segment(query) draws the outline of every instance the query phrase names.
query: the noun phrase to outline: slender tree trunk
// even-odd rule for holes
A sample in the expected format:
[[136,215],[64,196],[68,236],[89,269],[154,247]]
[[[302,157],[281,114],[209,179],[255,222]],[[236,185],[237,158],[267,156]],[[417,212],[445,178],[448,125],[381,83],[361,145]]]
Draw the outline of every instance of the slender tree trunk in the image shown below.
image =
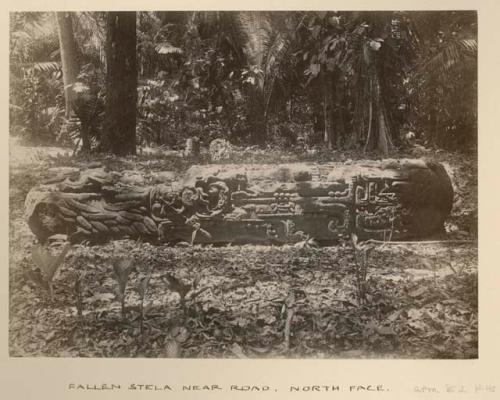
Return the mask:
[[375,77],[374,88],[377,114],[378,132],[378,140],[376,143],[377,149],[386,157],[393,148],[393,145],[391,137],[391,129],[389,121],[387,115],[385,104],[382,95],[379,81],[378,76]]
[[378,148],[386,157],[393,146],[391,141],[389,132],[389,128],[386,117],[385,112],[381,107],[379,107],[378,120],[379,124],[378,133],[379,131],[378,140]]
[[371,91],[369,95],[370,97],[368,107],[368,125],[366,137],[366,140],[364,148],[364,149],[365,154],[372,140],[372,131],[373,111],[373,102],[371,98]]
[[313,119],[312,117],[314,135],[313,138],[313,144],[316,145],[323,141],[324,127],[324,114],[323,110],[322,103],[317,101],[319,99],[311,99],[311,103],[313,104]]
[[268,136],[268,125],[265,116],[265,107],[263,99],[261,93],[261,91],[253,87],[249,91],[249,97],[248,101],[249,105],[249,109],[248,114],[250,118],[250,122],[251,132],[250,139],[252,143],[258,145],[262,145],[265,143]]
[[345,143],[345,131],[344,114],[343,107],[345,96],[345,84],[341,76],[336,78],[335,92],[334,90],[335,100],[334,102],[335,106],[335,129],[337,140],[337,148]]
[[105,132],[103,140],[103,149],[118,155],[136,154],[136,113],[137,91],[137,63],[136,40],[136,12],[107,12],[107,29],[106,48],[107,62],[106,85],[106,115]]
[[68,120],[71,116],[73,111],[74,92],[72,86],[75,83],[79,69],[78,65],[76,43],[75,44],[72,22],[72,14],[68,12],[56,12],[56,17],[57,21],[61,60],[62,64],[65,99],[65,115]]
[[358,86],[355,91],[355,98],[354,105],[352,110],[353,112],[352,133],[350,137],[348,145],[355,148],[359,145],[363,137],[365,131],[366,109],[364,105],[364,88]]
[[328,73],[324,73],[322,76],[323,88],[323,103],[324,125],[324,142],[330,150],[333,148],[336,140],[334,129],[334,115],[333,92],[333,83],[332,74]]
[[82,151],[85,155],[86,154],[90,153],[91,149],[91,144],[89,128],[82,121],[81,128],[81,136],[80,134],[82,141]]
[[435,87],[438,85],[433,81],[431,81],[431,94],[429,103],[430,105],[429,114],[428,129],[427,136],[432,144],[440,144],[439,142],[440,138],[438,114],[439,104],[439,96],[437,93]]

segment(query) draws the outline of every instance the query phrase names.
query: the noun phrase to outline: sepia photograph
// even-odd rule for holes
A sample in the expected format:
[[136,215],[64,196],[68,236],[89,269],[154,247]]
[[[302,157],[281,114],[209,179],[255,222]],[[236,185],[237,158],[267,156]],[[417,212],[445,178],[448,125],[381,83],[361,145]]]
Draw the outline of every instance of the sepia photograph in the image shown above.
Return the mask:
[[15,11],[9,13],[9,181],[8,352],[10,357],[229,359],[478,359],[478,14],[475,10],[403,11],[190,11]]

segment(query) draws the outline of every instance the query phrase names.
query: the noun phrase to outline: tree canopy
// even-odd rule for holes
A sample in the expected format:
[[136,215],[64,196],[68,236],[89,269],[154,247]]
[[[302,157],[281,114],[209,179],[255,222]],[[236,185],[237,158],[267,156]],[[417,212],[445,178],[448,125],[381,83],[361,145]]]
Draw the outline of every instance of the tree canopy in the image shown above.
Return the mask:
[[[389,12],[306,11],[296,12],[224,12],[220,11],[156,12],[132,12],[134,21],[115,32],[112,28],[112,13],[94,12],[60,13],[57,19],[53,13],[12,13],[10,50],[11,66],[11,132],[34,142],[60,141],[74,144],[86,151],[112,151],[116,153],[133,153],[136,145],[180,146],[188,137],[197,137],[204,145],[216,138],[225,138],[236,144],[270,144],[287,147],[302,145],[341,149],[356,149],[388,155],[410,133],[425,144],[464,149],[475,146],[477,135],[477,14],[469,11]],[[110,40],[134,50],[126,64],[129,68],[127,77],[114,69],[116,58]],[[128,136],[132,144],[125,150],[120,144]],[[133,111],[125,106],[128,97],[135,104]],[[137,95],[124,97],[125,86]],[[124,84],[109,85],[113,77]],[[114,97],[119,113],[110,106]],[[73,99],[70,113],[69,95]]]

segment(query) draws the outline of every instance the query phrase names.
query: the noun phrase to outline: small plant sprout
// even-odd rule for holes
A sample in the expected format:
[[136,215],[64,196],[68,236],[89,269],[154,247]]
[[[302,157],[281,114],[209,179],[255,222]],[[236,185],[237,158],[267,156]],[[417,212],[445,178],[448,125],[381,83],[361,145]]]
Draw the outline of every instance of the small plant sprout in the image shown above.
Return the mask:
[[147,295],[152,274],[153,267],[151,266],[146,270],[146,275],[141,278],[139,285],[137,289],[140,297],[140,329],[141,335],[143,332],[143,327],[145,316],[145,310],[144,305],[145,299]]
[[117,298],[120,302],[121,306],[121,314],[122,320],[125,320],[125,298],[127,285],[130,274],[134,268],[133,260],[129,259],[114,259],[113,265],[114,277],[118,284],[115,291]]
[[354,263],[356,283],[356,294],[357,300],[359,305],[365,305],[367,298],[367,272],[368,268],[367,261],[367,252],[369,249],[369,245],[360,243],[356,234],[352,233],[351,235],[351,239],[354,250]]
[[77,271],[73,274],[74,276],[74,285],[73,289],[74,289],[75,300],[77,312],[78,322],[80,326],[83,326],[83,304],[82,287],[82,283],[84,276],[83,272]]
[[292,322],[296,309],[296,297],[294,289],[290,289],[286,298],[285,299],[282,309],[282,314],[286,313],[286,318],[284,332],[284,342],[285,350],[289,352],[290,346],[290,342],[291,328]]
[[180,304],[183,309],[185,309],[185,301],[186,295],[190,292],[192,288],[192,284],[186,284],[176,277],[168,273],[165,276],[165,282],[167,286],[170,290],[178,293],[180,297]]
[[180,303],[181,307],[185,312],[186,308],[186,300],[194,301],[200,294],[209,289],[209,287],[207,287],[197,290],[201,279],[201,275],[196,276],[196,277],[192,282],[187,284],[183,282],[178,278],[168,273],[165,276],[165,282],[167,286],[170,290],[178,293],[180,297]]
[[32,250],[32,257],[33,261],[37,267],[37,269],[28,271],[27,276],[36,284],[47,291],[51,302],[54,298],[53,289],[53,280],[67,253],[71,247],[71,243],[66,243],[59,254],[55,256],[50,253],[46,248],[41,245],[34,246]]
[[182,347],[189,337],[189,333],[187,329],[183,326],[175,326],[170,328],[165,338],[165,356],[168,358],[180,358],[182,354]]

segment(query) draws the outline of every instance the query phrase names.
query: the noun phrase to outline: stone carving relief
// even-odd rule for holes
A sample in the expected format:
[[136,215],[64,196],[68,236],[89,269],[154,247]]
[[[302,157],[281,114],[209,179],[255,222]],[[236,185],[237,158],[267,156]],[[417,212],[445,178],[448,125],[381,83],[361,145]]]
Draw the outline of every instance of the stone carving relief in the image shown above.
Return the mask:
[[321,243],[331,243],[354,232],[360,237],[390,240],[429,236],[442,230],[444,221],[450,212],[453,196],[450,179],[441,165],[413,160],[344,165],[328,164],[318,167],[301,164],[280,166],[239,166],[231,173],[231,166],[208,167],[187,172],[187,178],[182,182],[147,186],[124,184],[119,173],[106,173],[101,169],[87,170],[61,180],[41,185],[31,190],[26,199],[26,214],[30,227],[42,243],[53,234],[67,234],[72,241],[100,241],[129,237],[159,242],[195,241],[201,243],[255,242],[282,243],[299,241],[312,236]]

